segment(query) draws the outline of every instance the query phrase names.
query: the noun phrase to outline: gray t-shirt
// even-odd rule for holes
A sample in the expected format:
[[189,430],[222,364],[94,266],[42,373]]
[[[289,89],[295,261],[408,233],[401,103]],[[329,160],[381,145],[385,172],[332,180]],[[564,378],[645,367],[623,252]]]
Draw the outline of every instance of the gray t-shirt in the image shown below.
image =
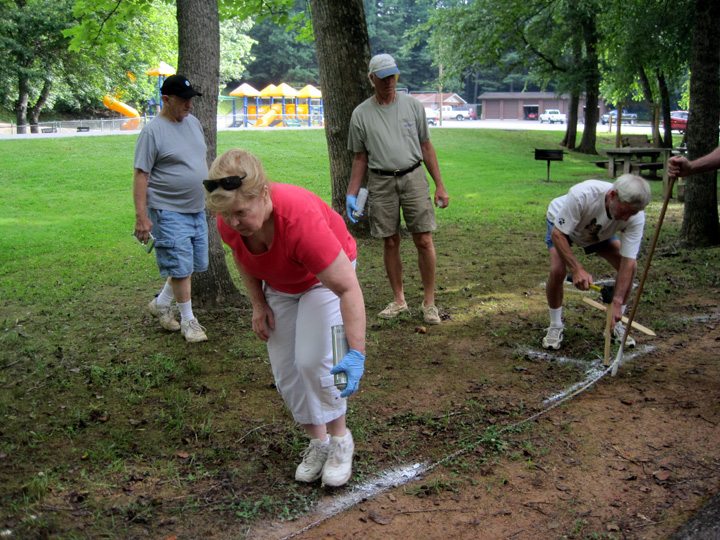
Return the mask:
[[403,170],[423,159],[420,145],[429,139],[429,130],[423,105],[415,98],[407,94],[398,92],[393,103],[388,105],[379,105],[372,96],[357,106],[352,115],[348,140],[348,149],[354,153],[368,151],[368,168],[384,170]]
[[181,122],[172,122],[160,116],[156,117],[144,127],[136,143],[134,158],[134,167],[149,173],[147,196],[147,206],[151,208],[186,213],[196,213],[205,210],[204,189],[202,183],[208,173],[206,158],[207,149],[200,123],[194,115],[189,115]]

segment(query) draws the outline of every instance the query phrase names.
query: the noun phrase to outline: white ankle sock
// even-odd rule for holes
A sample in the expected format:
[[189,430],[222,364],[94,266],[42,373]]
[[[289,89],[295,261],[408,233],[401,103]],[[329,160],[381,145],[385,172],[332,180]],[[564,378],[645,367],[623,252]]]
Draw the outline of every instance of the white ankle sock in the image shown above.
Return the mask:
[[561,328],[563,327],[562,318],[562,307],[554,309],[549,307],[550,319],[550,327]]
[[191,303],[191,299],[190,301],[183,303],[177,303],[177,306],[180,312],[181,316],[181,322],[188,322],[194,319]]
[[169,281],[166,281],[164,287],[158,296],[156,301],[159,306],[169,306],[174,298],[174,293]]

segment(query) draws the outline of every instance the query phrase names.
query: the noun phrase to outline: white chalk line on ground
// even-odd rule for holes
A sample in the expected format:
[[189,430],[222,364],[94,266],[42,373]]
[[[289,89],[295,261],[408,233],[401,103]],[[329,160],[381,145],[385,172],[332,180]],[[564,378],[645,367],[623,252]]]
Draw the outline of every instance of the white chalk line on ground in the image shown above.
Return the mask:
[[[432,464],[417,463],[383,472],[363,483],[353,487],[349,493],[334,497],[326,502],[321,501],[315,508],[313,513],[321,515],[318,519],[299,530],[284,537],[280,540],[289,540],[302,534],[363,501],[377,496],[390,489],[404,485],[448,462],[472,450],[477,445],[473,443],[465,446]],[[550,404],[545,409],[512,425],[506,426],[498,431],[498,435],[535,420],[590,388],[610,372],[615,364],[606,367],[600,365],[602,361],[596,360],[586,372],[587,378],[583,381],[572,385],[567,389],[545,400],[542,404]],[[547,357],[548,361],[571,362],[581,365],[587,365],[586,361],[570,359],[565,357],[558,357],[546,352],[526,351],[536,356]],[[646,347],[641,351],[636,352],[632,357],[636,357],[653,349],[652,347]]]
[[[402,486],[446,463],[470,451],[477,446],[473,443],[465,446],[434,463],[414,463],[380,473],[361,484],[354,486],[349,493],[329,498],[327,502],[321,501],[312,512],[321,516],[303,528],[279,540],[289,540],[300,535],[351,508],[361,502],[375,497],[390,489]],[[555,355],[546,351],[525,350],[520,352],[560,363],[571,363],[581,366],[588,366],[584,380],[574,384],[541,402],[548,407],[514,424],[505,427],[498,431],[498,435],[534,421],[589,389],[611,372],[615,367],[623,365],[627,360],[637,358],[655,350],[654,345],[635,348],[634,354],[629,354],[625,350],[622,358],[617,358],[608,366],[603,366],[600,357],[588,365],[587,361]],[[688,320],[702,323],[720,319],[720,311],[714,313],[702,314]],[[576,288],[568,289],[583,294],[587,293]],[[599,281],[598,286],[606,282]]]

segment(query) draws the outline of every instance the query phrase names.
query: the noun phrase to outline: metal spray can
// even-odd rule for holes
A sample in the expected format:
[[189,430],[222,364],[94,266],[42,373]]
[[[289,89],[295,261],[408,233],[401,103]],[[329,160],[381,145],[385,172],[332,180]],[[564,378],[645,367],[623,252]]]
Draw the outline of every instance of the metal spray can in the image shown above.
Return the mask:
[[[339,325],[331,327],[333,362],[334,367],[338,365],[349,351],[349,347],[343,325]],[[345,389],[347,385],[347,374],[344,372],[339,372],[334,375],[334,384],[341,391]]]
[[368,190],[365,188],[360,188],[356,200],[356,205],[358,209],[357,211],[353,210],[352,217],[357,220],[361,217],[368,197]]

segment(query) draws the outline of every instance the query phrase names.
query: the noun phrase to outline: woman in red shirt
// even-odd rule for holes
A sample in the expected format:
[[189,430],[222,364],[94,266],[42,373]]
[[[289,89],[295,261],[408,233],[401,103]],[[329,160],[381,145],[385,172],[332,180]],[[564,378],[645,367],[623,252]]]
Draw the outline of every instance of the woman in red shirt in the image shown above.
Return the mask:
[[[296,421],[302,425],[311,440],[296,471],[297,481],[311,482],[321,478],[324,485],[341,486],[350,479],[354,442],[345,422],[346,398],[356,391],[364,368],[366,321],[363,295],[355,273],[356,245],[342,218],[316,195],[301,187],[270,182],[259,159],[249,152],[233,148],[219,156],[212,165],[205,184],[208,210],[217,214],[217,225],[221,238],[232,250],[236,265],[247,289],[253,308],[253,330],[259,338],[267,342],[268,353],[276,385]],[[350,350],[339,365],[333,368],[331,326],[344,324]],[[349,382],[342,393],[334,386],[333,372],[345,371]]]

